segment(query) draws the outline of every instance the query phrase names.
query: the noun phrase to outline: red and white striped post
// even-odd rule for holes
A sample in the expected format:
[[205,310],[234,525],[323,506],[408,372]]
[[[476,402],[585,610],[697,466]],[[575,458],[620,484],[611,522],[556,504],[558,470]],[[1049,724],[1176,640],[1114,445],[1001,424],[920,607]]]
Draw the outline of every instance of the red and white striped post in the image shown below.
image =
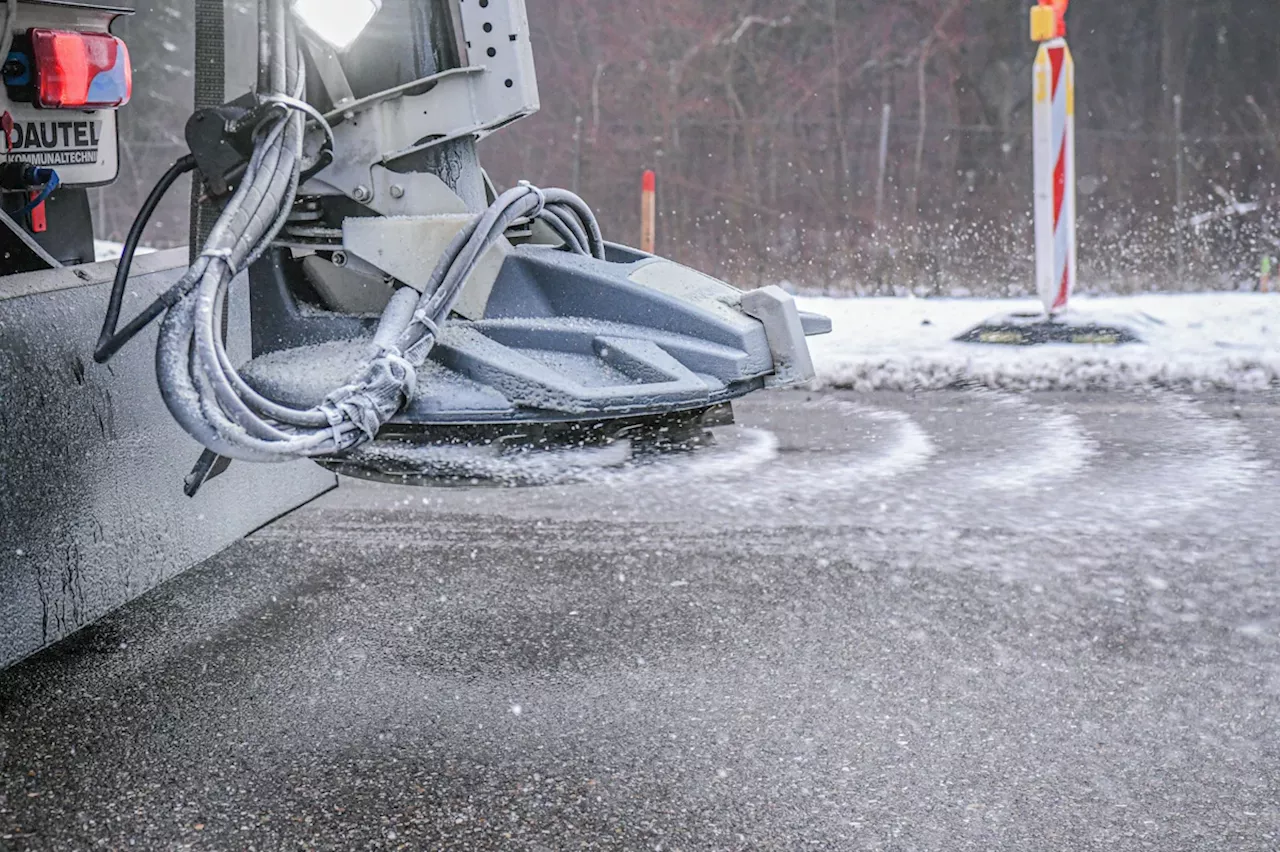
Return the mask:
[[656,248],[656,173],[652,170],[646,170],[643,174],[642,180],[641,203],[641,250],[652,255]]
[[1034,66],[1034,121],[1035,211],[1037,290],[1049,315],[1054,316],[1066,310],[1076,282],[1077,241],[1076,234],[1075,107],[1075,74],[1074,61],[1066,41],[1065,14],[1070,0],[1039,0],[1039,5],[1032,9],[1031,28],[1033,40],[1041,43]]

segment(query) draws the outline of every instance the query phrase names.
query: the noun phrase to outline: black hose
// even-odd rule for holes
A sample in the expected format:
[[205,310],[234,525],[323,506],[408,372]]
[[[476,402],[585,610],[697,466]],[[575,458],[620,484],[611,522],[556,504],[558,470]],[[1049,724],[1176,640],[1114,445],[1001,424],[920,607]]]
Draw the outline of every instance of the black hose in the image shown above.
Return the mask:
[[189,153],[173,164],[151,191],[137,215],[128,234],[116,272],[104,322],[94,355],[95,362],[105,363],[131,339],[164,311],[172,302],[168,293],[158,299],[117,333],[117,328],[134,257],[145,230],[161,201],[178,179],[197,168],[195,157]]

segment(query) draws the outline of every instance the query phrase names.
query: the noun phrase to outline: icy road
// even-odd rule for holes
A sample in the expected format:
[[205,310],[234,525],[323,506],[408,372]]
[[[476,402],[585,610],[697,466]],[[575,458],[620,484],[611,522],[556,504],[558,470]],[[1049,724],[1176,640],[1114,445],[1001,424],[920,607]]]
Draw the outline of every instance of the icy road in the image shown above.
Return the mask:
[[713,449],[639,468],[582,474],[583,482],[524,489],[344,487],[62,645],[0,675],[0,849],[896,850],[1273,850],[1280,847],[1280,409],[1271,395],[1182,397],[1173,393],[1021,396],[988,393],[772,395],[747,402]]

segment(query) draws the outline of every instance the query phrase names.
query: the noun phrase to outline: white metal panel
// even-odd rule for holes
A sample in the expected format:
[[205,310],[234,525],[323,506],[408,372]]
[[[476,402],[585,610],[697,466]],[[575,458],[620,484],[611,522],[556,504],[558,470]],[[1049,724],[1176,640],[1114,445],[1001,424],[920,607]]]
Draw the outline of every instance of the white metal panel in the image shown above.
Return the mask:
[[305,188],[305,192],[318,192],[324,186],[351,197],[385,215],[440,213],[432,198],[404,193],[389,199],[375,178],[376,171],[436,145],[459,138],[480,138],[539,109],[539,98],[526,10],[523,0],[458,0],[454,10],[458,18],[464,66],[338,106],[326,117],[332,124],[337,145],[335,162]]

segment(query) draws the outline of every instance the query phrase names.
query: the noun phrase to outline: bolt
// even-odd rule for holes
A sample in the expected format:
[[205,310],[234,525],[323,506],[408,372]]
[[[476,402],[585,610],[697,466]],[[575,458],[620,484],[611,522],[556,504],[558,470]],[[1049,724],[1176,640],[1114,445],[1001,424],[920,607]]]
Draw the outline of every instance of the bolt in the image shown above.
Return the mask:
[[371,189],[362,185],[358,185],[354,190],[352,196],[355,200],[362,203],[370,201],[373,197],[373,193]]
[[346,266],[348,261],[346,253],[342,251],[335,251],[332,255],[332,263],[337,267],[342,268]]
[[390,188],[390,194],[395,199],[400,199],[404,197],[405,191],[403,187],[399,185],[392,185]]

